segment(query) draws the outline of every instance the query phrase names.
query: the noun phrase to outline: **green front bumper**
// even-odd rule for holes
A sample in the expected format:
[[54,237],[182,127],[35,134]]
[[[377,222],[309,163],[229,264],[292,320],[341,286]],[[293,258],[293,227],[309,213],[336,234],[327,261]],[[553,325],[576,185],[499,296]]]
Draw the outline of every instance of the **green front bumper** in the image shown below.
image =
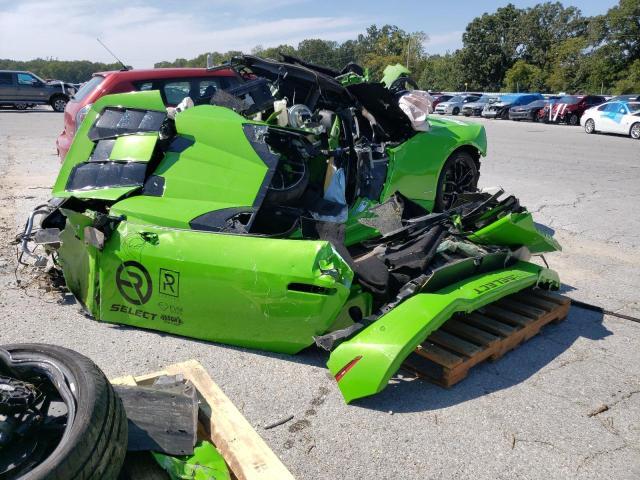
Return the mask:
[[476,276],[449,286],[434,293],[424,293],[413,296],[383,316],[351,339],[340,344],[331,354],[327,365],[332,374],[338,378],[338,386],[347,402],[378,393],[385,388],[389,380],[412,351],[456,312],[471,312],[510,294],[535,285],[542,284],[556,288],[560,286],[556,272],[520,260],[512,267]]

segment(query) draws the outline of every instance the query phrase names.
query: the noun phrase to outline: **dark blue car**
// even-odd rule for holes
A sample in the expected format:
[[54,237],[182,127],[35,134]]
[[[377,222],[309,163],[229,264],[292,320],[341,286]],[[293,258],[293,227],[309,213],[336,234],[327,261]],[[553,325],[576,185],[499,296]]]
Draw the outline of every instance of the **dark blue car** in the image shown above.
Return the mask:
[[494,118],[509,119],[509,109],[513,107],[527,105],[537,100],[544,100],[543,94],[535,93],[528,93],[524,94],[509,94],[501,95],[499,101],[485,106],[482,112],[482,117],[489,118]]

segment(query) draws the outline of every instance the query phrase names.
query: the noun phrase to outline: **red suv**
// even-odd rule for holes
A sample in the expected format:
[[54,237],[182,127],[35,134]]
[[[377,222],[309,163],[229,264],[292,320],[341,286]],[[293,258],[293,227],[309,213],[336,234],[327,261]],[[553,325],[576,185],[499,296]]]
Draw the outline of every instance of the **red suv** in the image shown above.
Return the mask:
[[95,73],[89,81],[84,84],[70,100],[67,104],[64,113],[64,129],[58,137],[56,142],[58,154],[61,162],[66,155],[74,138],[77,127],[82,121],[93,103],[102,96],[110,94],[149,90],[159,90],[166,106],[176,106],[187,96],[191,97],[195,104],[207,102],[218,88],[224,90],[237,86],[242,82],[232,70],[226,69],[209,71],[204,68],[164,68],[142,70],[114,71]]
[[538,118],[546,123],[557,123],[563,122],[574,126],[580,124],[580,119],[585,110],[605,102],[605,97],[596,95],[566,95],[557,100],[553,100],[541,110],[539,111]]

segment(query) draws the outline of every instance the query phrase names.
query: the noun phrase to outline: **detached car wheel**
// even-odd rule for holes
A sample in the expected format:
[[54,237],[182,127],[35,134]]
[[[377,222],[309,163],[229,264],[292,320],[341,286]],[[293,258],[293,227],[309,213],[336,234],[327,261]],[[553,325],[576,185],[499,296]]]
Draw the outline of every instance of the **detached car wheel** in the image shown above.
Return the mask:
[[59,96],[55,96],[51,101],[51,105],[54,111],[59,112],[64,112],[65,109],[68,102],[68,101],[65,97]]
[[92,361],[76,352],[60,347],[42,344],[14,344],[0,347],[0,414],[7,416],[0,440],[0,477],[27,480],[102,479],[116,479],[122,466],[127,447],[127,419],[121,401],[102,372]]
[[640,122],[636,122],[631,126],[630,131],[630,137],[634,139],[640,139]]
[[595,123],[593,119],[589,119],[587,120],[586,120],[584,128],[586,133],[589,134],[593,134],[595,131]]
[[477,190],[477,185],[479,177],[479,172],[476,162],[468,152],[460,151],[453,154],[448,158],[443,167],[438,181],[435,204],[434,210],[438,212],[449,209],[453,205],[460,194],[466,192],[473,192]]

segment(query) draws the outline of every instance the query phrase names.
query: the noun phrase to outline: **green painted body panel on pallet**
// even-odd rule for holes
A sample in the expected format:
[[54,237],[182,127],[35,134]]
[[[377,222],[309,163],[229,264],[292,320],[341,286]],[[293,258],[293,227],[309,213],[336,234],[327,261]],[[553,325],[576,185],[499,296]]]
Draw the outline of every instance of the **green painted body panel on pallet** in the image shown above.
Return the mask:
[[456,312],[472,312],[503,297],[540,283],[546,284],[556,288],[560,286],[555,273],[527,262],[519,262],[513,266],[464,280],[433,293],[418,293],[398,306],[350,339],[340,344],[331,354],[327,366],[335,376],[347,365],[359,357],[353,366],[337,383],[347,402],[377,393],[384,389],[389,380],[412,351]]

